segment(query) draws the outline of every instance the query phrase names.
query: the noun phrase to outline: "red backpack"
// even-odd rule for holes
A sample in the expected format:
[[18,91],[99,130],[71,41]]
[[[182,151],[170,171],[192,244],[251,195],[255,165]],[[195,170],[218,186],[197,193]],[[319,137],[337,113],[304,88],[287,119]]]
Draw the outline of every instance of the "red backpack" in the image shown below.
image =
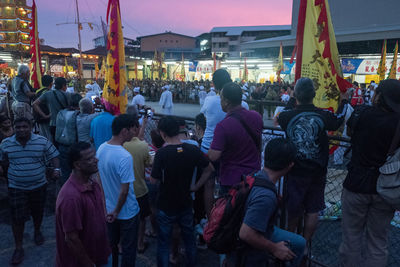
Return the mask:
[[[253,186],[259,186],[269,189],[277,194],[276,186],[271,181],[250,175],[245,177],[243,181],[232,187],[226,195],[219,198],[214,205],[208,222],[204,229],[203,237],[209,248],[219,254],[225,254],[235,250],[239,244],[239,233],[245,213],[247,199]],[[269,224],[274,224],[276,218],[271,218]],[[276,210],[273,217],[276,217]]]

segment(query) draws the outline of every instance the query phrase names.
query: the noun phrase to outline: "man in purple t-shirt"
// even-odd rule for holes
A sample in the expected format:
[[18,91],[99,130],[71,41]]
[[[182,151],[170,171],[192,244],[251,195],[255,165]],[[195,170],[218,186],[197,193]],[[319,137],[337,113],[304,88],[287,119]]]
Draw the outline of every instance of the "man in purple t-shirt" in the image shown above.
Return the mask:
[[242,92],[241,88],[238,84],[231,82],[224,86],[221,93],[221,104],[223,111],[227,113],[225,119],[218,123],[215,129],[212,143],[208,154],[210,161],[220,161],[220,180],[222,192],[220,193],[225,193],[231,186],[241,181],[241,176],[260,170],[261,166],[261,138],[263,123],[261,116],[256,111],[248,111],[241,106],[242,96]]
[[107,264],[111,251],[108,240],[105,214],[104,197],[103,193],[98,181],[92,180],[91,176],[98,172],[97,161],[95,151],[89,143],[80,142],[70,147],[69,158],[69,164],[73,170],[71,175],[61,189],[56,202],[56,267],[63,267],[88,266],[102,266]]

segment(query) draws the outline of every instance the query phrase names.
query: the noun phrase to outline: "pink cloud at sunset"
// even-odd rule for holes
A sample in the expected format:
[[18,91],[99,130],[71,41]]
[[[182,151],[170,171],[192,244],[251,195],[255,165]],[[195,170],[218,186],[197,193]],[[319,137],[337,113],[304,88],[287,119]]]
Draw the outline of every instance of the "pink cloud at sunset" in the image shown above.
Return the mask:
[[[291,18],[292,0],[250,0],[246,1],[240,0],[205,0],[201,1],[187,0],[172,0],[168,1],[152,0],[142,1],[120,0],[122,17],[124,28],[124,36],[134,38],[138,36],[159,33],[167,30],[183,34],[194,36],[210,31],[214,26],[238,26],[261,25],[276,25],[291,24]],[[58,47],[76,47],[77,40],[76,25],[66,25],[56,26],[56,23],[73,22],[75,18],[75,0],[37,0],[40,37],[45,39],[46,44]],[[100,25],[100,15],[105,20],[107,0],[78,0],[80,12],[81,21],[94,23]],[[96,26],[93,32],[84,26],[83,37],[83,49],[90,49],[92,45],[92,39],[101,35],[101,28]]]

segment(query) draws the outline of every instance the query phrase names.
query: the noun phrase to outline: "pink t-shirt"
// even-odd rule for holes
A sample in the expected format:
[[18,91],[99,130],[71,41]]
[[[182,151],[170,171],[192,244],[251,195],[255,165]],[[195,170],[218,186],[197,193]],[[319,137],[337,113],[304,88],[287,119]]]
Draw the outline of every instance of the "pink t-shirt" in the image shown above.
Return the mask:
[[57,248],[56,255],[56,267],[75,267],[81,265],[73,254],[65,241],[65,233],[77,231],[84,248],[89,257],[96,265],[107,264],[108,258],[111,253],[107,236],[107,230],[104,209],[104,199],[99,185],[93,181],[92,185],[85,186],[79,183],[76,179],[72,173],[70,177],[66,182],[59,192],[56,203],[56,244]]

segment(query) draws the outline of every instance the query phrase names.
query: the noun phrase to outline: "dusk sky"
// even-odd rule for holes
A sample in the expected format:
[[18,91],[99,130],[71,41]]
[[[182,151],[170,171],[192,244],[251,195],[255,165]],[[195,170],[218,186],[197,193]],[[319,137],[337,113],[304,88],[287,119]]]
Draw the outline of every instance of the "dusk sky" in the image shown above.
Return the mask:
[[[292,0],[201,0],[146,0],[142,1],[128,0],[120,0],[123,25],[124,36],[130,38],[169,31],[194,36],[210,31],[214,26],[241,26],[264,25],[291,25],[291,18]],[[68,22],[73,23],[76,17],[75,0],[36,0],[38,10],[39,30],[40,38],[45,38],[45,44],[56,47],[77,47],[78,40],[77,33],[77,26],[72,24],[56,26],[56,24]],[[93,48],[92,39],[101,35],[100,17],[105,18],[108,0],[78,0],[81,21],[94,23],[94,31],[90,30],[87,24],[83,25],[82,37],[84,50]]]

